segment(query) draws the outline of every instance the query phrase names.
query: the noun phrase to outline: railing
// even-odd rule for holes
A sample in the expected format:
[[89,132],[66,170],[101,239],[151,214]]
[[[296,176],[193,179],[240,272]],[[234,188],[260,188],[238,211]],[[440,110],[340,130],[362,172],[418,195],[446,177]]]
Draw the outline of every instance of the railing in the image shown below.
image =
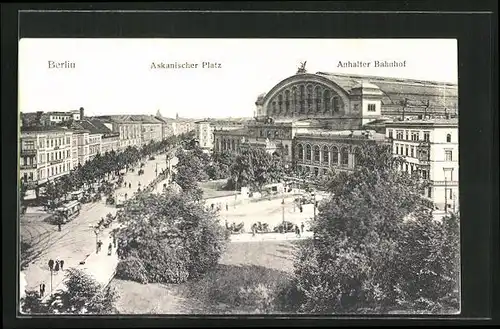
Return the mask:
[[49,161],[50,166],[51,165],[61,163],[65,160],[62,159],[55,159],[57,160],[53,160]]
[[37,164],[36,163],[34,164],[25,164],[20,165],[20,169],[35,169],[37,168]]
[[433,180],[435,181],[431,181],[434,186],[456,186],[458,185],[458,181],[448,181],[450,180],[445,181],[441,181]]
[[35,149],[21,149],[20,153],[22,154],[29,155],[33,155],[37,153],[37,150]]
[[419,148],[426,148],[430,147],[430,142],[428,141],[420,141],[418,145]]

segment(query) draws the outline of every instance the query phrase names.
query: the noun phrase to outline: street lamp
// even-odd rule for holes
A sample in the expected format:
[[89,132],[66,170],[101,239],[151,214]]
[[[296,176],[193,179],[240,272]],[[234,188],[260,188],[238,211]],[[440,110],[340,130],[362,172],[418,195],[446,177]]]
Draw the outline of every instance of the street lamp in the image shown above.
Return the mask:
[[283,197],[281,204],[282,204],[282,233],[285,233],[285,201]]
[[54,262],[51,258],[48,263],[49,268],[50,272],[50,292],[52,296],[53,279],[53,270]]
[[96,238],[96,255],[98,252],[98,240],[99,232],[99,228],[95,228],[94,231]]
[[314,210],[313,215],[314,213],[313,217],[314,215],[313,219],[316,220],[316,194],[314,193],[312,193],[313,199],[313,205],[314,209],[313,207]]

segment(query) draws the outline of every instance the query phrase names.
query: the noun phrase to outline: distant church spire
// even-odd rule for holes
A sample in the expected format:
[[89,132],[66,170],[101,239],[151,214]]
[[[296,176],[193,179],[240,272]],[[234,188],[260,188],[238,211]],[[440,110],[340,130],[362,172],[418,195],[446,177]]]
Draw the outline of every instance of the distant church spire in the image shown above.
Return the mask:
[[179,119],[179,115],[180,114],[176,113],[176,119]]

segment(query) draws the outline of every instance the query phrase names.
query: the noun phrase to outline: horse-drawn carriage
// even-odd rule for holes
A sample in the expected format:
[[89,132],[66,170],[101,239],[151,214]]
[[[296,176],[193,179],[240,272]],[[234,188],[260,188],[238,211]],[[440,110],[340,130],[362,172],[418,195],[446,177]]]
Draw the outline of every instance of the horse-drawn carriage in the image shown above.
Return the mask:
[[279,226],[274,227],[273,232],[285,233],[294,232],[295,230],[295,224],[292,223],[288,221],[285,221],[278,225]]
[[232,234],[240,234],[245,232],[244,227],[244,223],[242,222],[238,224],[237,224],[233,222],[231,225],[226,225],[226,227],[230,232]]
[[253,224],[252,227],[252,231],[256,233],[270,233],[271,231],[269,224],[265,223],[261,223],[260,221],[258,222]]

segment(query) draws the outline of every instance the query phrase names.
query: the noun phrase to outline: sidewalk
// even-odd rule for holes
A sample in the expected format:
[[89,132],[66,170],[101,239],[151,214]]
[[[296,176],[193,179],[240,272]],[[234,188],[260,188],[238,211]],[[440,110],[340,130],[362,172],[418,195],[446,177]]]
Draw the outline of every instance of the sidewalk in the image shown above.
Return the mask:
[[254,236],[250,233],[232,234],[230,240],[232,242],[246,242],[269,241],[278,241],[303,240],[308,239],[313,237],[313,232],[303,232],[300,237],[297,237],[295,233],[261,233]]
[[[118,262],[118,258],[116,254],[116,248],[112,248],[112,254],[108,257],[108,247],[109,243],[112,243],[112,239],[109,235],[112,229],[116,227],[118,223],[113,223],[109,228],[103,231],[100,235],[100,240],[104,243],[101,250],[97,255],[95,252],[95,247],[93,252],[87,255],[82,255],[80,259],[75,259],[70,262],[70,264],[65,263],[64,271],[54,272],[52,279],[52,292],[55,292],[60,289],[66,289],[64,283],[66,271],[69,268],[73,268],[82,270],[93,277],[98,283],[105,286],[110,282],[114,275]],[[46,286],[46,294],[42,300],[46,300],[50,295],[50,281]],[[79,264],[84,260],[85,264]]]

